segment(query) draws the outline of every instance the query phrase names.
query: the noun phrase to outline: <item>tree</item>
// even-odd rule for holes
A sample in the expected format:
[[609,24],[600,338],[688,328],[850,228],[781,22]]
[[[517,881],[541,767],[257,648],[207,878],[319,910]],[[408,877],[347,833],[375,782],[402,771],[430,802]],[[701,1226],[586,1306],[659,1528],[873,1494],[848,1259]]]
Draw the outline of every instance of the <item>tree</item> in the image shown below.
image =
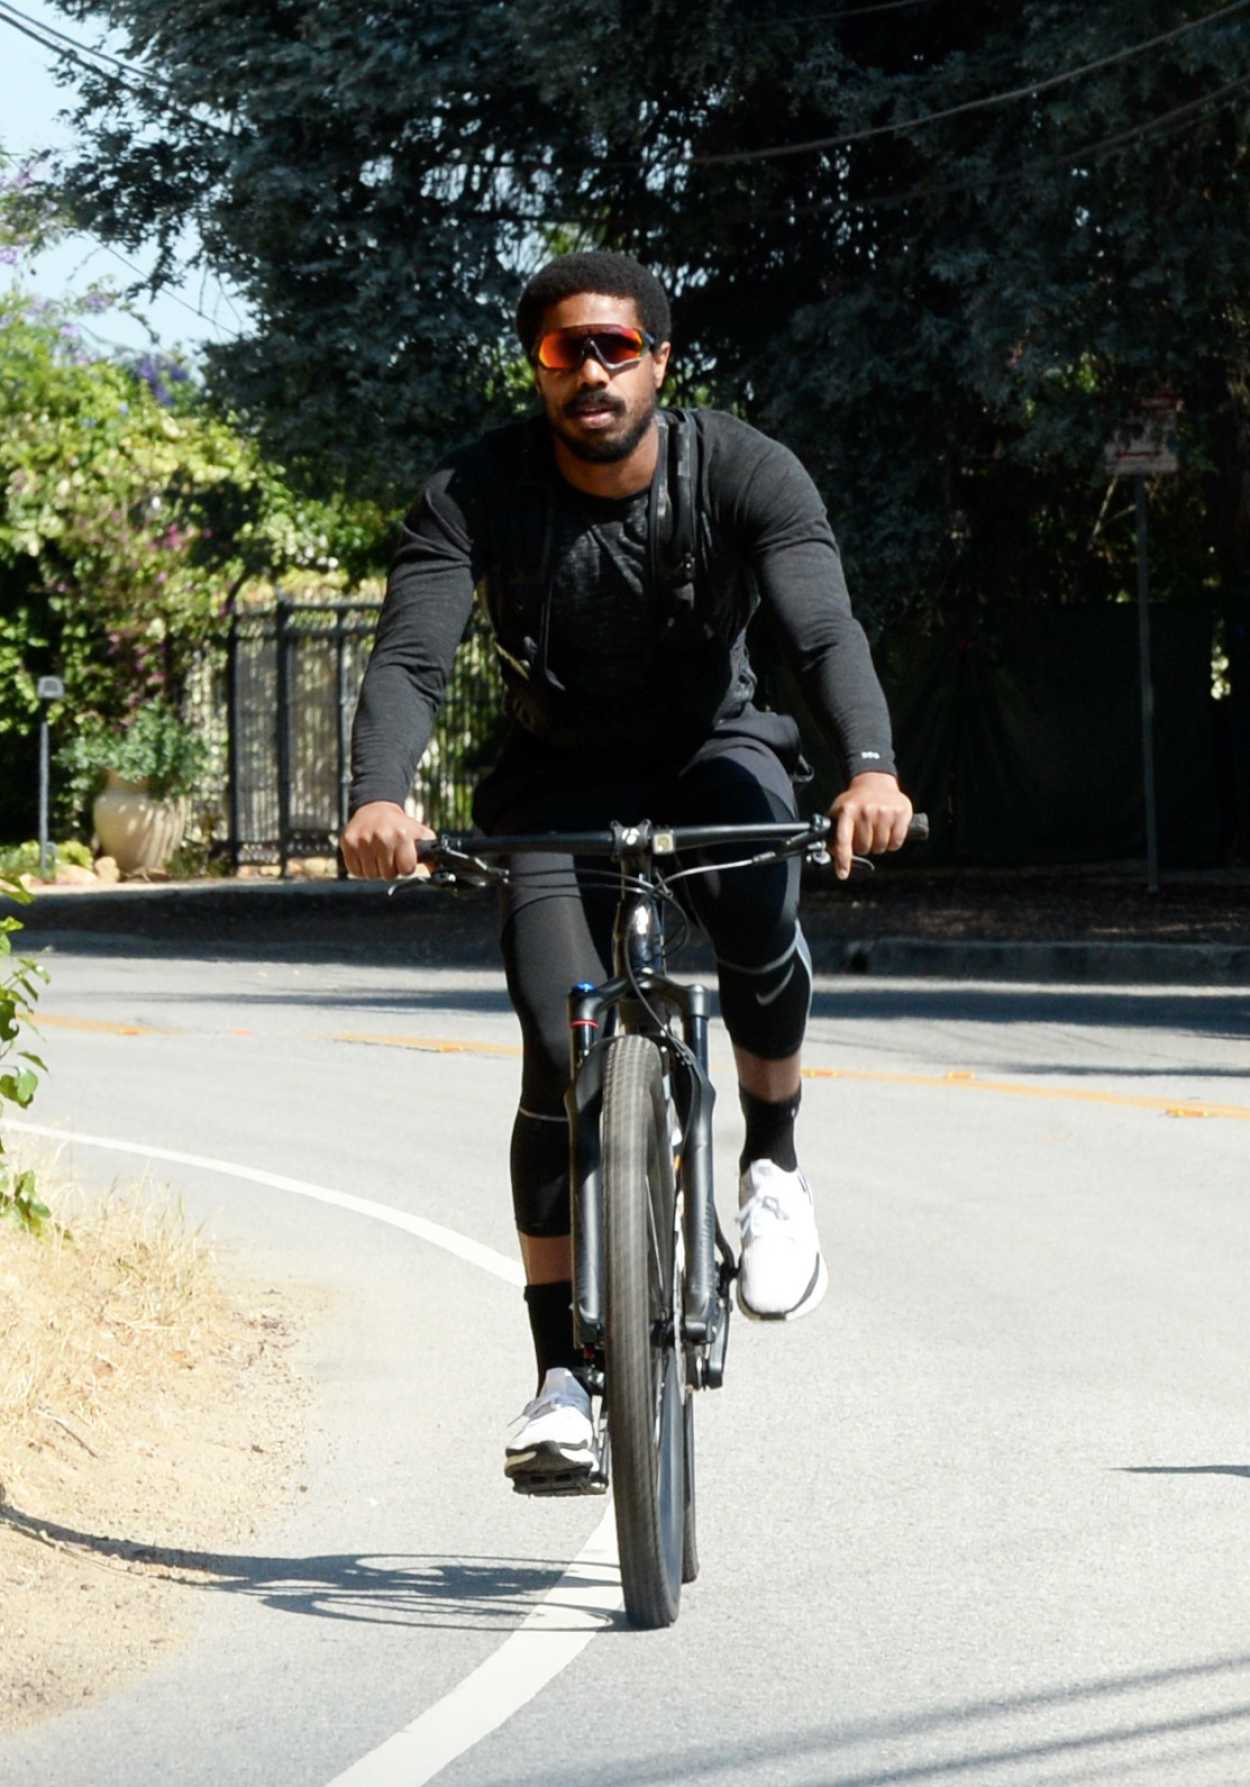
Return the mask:
[[[149,353],[127,364],[101,354],[84,327],[91,312],[113,302],[110,293],[95,290],[73,307],[32,298],[16,283],[0,296],[0,736],[4,736],[7,775],[0,779],[0,827],[24,829],[34,780],[31,744],[39,710],[34,687],[40,673],[56,671],[66,685],[66,704],[51,716],[120,718],[155,695],[177,702],[197,650],[221,625],[232,600],[252,585],[305,569],[334,584],[376,568],[387,520],[376,506],[297,494],[249,436],[209,406],[179,358]],[[16,263],[55,226],[34,182],[18,171],[0,194],[0,252]]]
[[[242,287],[258,319],[254,335],[210,352],[211,381],[256,416],[286,461],[400,494],[447,443],[509,407],[507,316],[523,271],[555,236],[634,248],[674,289],[683,379],[791,440],[819,477],[854,569],[861,607],[876,627],[916,608],[977,614],[1006,599],[1086,600],[1131,588],[1131,534],[1106,524],[1097,470],[1104,438],[1144,396],[1166,386],[1183,397],[1187,475],[1158,516],[1166,594],[1218,597],[1230,642],[1244,641],[1248,560],[1246,160],[1250,17],[1240,0],[1150,0],[1091,9],[1080,0],[973,0],[957,9],[927,0],[788,0],[775,12],[712,0],[697,8],[540,0],[502,9],[490,0],[379,0],[368,7],[179,0],[65,0],[74,19],[106,16],[150,72],[78,74],[85,148],[66,170],[62,189],[80,221],[124,245],[155,238],[170,269],[187,217],[195,219],[207,261]],[[1244,755],[1250,758],[1250,664],[1237,673]]]

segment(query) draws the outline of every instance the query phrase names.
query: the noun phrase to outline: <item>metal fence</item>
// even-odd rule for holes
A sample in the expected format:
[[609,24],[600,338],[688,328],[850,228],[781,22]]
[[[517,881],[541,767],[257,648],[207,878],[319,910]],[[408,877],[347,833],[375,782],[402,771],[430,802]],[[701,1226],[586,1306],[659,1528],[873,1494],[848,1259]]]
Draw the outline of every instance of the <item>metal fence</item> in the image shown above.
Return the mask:
[[[194,716],[210,748],[210,769],[198,803],[204,839],[227,849],[234,864],[277,862],[284,873],[291,860],[332,854],[348,817],[351,727],[380,609],[376,603],[279,601],[270,608],[244,610],[233,617],[227,634],[207,647],[188,696]],[[501,723],[501,691],[489,629],[476,609],[458,656],[434,733],[411,790],[407,810],[435,828],[468,824],[473,784],[491,758]]]

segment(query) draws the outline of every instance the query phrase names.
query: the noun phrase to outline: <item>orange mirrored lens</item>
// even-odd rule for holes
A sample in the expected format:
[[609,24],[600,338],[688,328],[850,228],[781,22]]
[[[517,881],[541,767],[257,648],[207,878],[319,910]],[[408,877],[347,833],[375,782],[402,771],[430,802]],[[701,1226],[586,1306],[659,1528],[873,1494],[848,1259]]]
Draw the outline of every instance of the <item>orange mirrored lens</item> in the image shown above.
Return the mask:
[[587,354],[592,353],[605,365],[612,368],[624,366],[641,359],[647,345],[641,331],[623,326],[607,326],[593,329],[577,328],[555,331],[540,339],[536,356],[538,362],[544,369],[566,371],[579,368]]

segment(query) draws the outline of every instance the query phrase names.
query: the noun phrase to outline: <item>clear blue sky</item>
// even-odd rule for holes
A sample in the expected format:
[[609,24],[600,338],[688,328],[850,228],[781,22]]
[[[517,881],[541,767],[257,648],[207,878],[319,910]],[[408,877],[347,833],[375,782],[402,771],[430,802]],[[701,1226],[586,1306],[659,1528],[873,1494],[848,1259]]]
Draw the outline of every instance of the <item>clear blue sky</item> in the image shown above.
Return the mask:
[[[73,93],[53,81],[54,58],[4,21],[0,12],[0,148],[19,153],[71,144],[74,129],[57,115],[73,104]],[[163,347],[196,348],[201,342],[223,339],[246,324],[246,310],[238,296],[229,293],[214,279],[193,271],[174,297],[166,295],[153,302],[141,299],[137,306],[156,331]],[[20,282],[46,297],[63,297],[103,278],[124,285],[134,276],[101,244],[77,235],[38,259]],[[102,41],[99,29],[69,20],[49,0],[11,0],[15,10],[43,25],[50,25],[88,44]],[[124,314],[110,310],[91,320],[94,332],[106,343],[130,349],[149,345],[143,327]],[[146,271],[153,257],[142,251],[126,257]]]

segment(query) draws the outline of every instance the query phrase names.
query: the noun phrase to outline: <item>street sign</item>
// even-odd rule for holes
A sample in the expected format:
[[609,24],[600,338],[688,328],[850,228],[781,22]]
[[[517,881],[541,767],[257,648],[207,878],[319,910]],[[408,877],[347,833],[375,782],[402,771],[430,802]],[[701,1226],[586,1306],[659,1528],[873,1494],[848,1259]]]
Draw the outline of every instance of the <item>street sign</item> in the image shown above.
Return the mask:
[[37,698],[42,701],[51,701],[63,699],[65,693],[63,679],[53,676],[43,676],[38,679],[36,689]]
[[1104,467],[1111,476],[1151,476],[1173,474],[1179,470],[1177,447],[1176,423],[1180,402],[1173,397],[1160,397],[1144,403],[1140,414],[1132,418],[1126,428],[1109,443],[1104,452]]

